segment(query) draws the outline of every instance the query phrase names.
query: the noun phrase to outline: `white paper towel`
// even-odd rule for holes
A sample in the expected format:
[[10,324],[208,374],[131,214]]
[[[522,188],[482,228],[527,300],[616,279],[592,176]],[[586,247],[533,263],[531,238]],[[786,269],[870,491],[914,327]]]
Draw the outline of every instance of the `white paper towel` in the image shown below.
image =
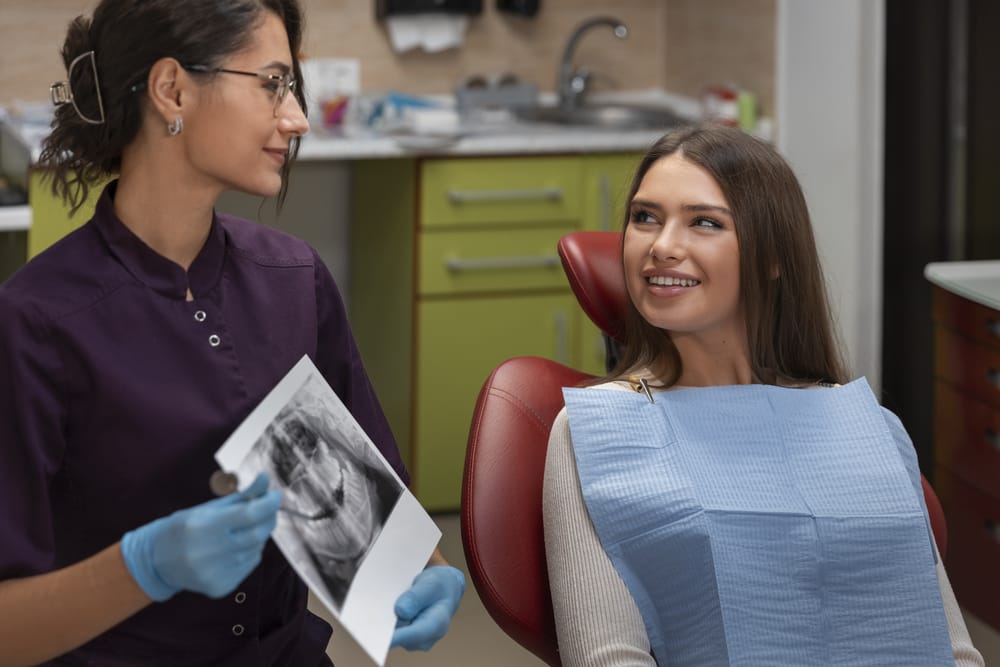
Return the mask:
[[387,17],[386,21],[392,47],[395,52],[399,53],[418,47],[427,52],[432,53],[456,47],[462,44],[468,23],[468,16],[462,14],[430,13],[431,14],[400,15]]

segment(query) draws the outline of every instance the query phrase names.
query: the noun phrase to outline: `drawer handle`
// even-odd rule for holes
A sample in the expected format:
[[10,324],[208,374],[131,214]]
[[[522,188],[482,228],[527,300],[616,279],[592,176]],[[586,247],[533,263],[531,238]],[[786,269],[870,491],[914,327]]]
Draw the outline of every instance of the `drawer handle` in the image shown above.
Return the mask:
[[986,324],[987,334],[994,338],[1000,338],[1000,324],[997,320],[991,319],[987,319]]
[[550,201],[560,200],[564,197],[562,190],[558,188],[539,188],[535,189],[480,190],[470,190],[448,191],[447,195],[450,202],[459,204],[464,203],[474,203],[504,201],[533,201],[537,200]]
[[1000,543],[1000,524],[994,521],[987,519],[984,523],[984,528],[989,535],[995,542]]
[[540,256],[515,256],[480,258],[449,258],[445,260],[445,267],[450,272],[473,271],[504,269],[551,268],[559,266],[560,262],[558,255],[542,255]]
[[1000,372],[992,368],[988,368],[986,371],[986,378],[987,382],[995,388],[1000,390]]
[[984,437],[988,445],[995,450],[1000,451],[1000,434],[991,428],[986,428],[984,432]]

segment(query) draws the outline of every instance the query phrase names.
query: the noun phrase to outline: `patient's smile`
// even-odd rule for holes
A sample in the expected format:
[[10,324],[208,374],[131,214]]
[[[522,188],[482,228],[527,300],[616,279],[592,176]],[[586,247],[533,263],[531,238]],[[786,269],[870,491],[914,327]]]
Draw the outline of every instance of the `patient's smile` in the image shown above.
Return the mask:
[[671,286],[692,287],[701,284],[701,280],[673,278],[668,276],[648,276],[647,280],[650,284],[662,286]]

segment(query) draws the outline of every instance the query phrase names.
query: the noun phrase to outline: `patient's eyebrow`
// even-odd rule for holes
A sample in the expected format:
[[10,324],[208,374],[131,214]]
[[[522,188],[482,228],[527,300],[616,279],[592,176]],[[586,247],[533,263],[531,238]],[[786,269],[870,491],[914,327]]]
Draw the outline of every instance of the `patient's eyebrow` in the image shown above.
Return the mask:
[[[681,209],[688,212],[715,212],[724,214],[733,218],[733,213],[727,207],[704,203],[698,204],[682,204]],[[663,206],[654,201],[642,199],[632,199],[630,207],[638,207],[651,209],[657,211],[664,211]]]
[[722,213],[731,217],[733,216],[732,212],[727,208],[720,206],[709,204],[686,204],[682,206],[682,210],[697,212],[703,212],[712,211]]

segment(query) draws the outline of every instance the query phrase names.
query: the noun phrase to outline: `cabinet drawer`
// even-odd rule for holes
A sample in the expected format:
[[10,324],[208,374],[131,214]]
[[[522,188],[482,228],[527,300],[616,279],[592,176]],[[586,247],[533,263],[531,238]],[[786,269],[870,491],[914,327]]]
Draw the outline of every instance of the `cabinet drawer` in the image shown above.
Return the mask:
[[935,467],[935,489],[943,506],[948,526],[948,545],[946,567],[959,603],[995,628],[1000,628],[1000,572],[1000,500],[984,494],[963,482],[944,468]]
[[939,326],[935,328],[935,373],[936,377],[957,387],[961,392],[993,406],[1000,407],[1000,351],[970,340]]
[[932,308],[933,318],[938,325],[958,332],[965,336],[991,347],[1000,350],[1000,313],[987,307],[948,292],[940,287],[935,287],[933,291],[933,303]]
[[480,292],[489,292],[547,288],[569,288],[556,250],[558,239],[573,228],[520,229],[514,234],[509,230],[448,231],[440,230],[429,231],[420,235],[419,293],[423,295]]
[[996,488],[1000,494],[1000,410],[961,394],[948,384],[939,381],[935,383],[935,416],[934,420],[935,438],[935,463],[944,466],[964,480],[982,489]]
[[578,226],[581,213],[582,167],[579,158],[545,157],[445,160],[425,160],[421,166],[420,201],[420,225],[427,227],[450,225],[492,225],[504,226],[544,222],[565,222]]

